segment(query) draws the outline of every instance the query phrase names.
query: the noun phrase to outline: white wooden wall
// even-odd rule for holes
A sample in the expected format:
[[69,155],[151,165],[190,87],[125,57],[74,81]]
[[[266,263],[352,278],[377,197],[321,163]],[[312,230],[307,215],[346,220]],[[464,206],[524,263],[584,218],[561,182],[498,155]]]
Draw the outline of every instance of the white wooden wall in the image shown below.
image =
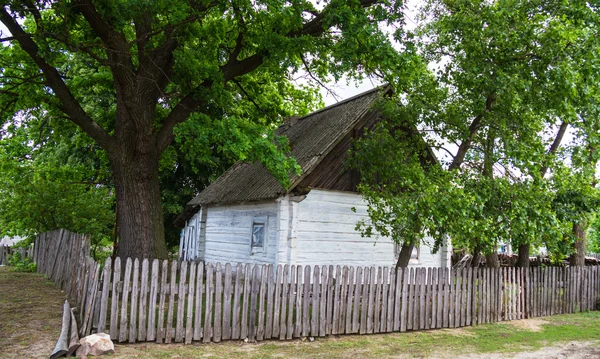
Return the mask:
[[[313,189],[307,196],[297,197],[284,196],[276,200],[246,204],[236,204],[205,207],[190,219],[183,232],[180,258],[188,260],[197,259],[208,262],[325,265],[389,266],[395,265],[394,245],[390,239],[361,237],[360,233],[355,230],[356,223],[367,216],[367,205],[359,194],[347,192]],[[421,246],[419,261],[411,261],[410,266],[448,267],[450,262],[449,246],[444,246],[435,254],[431,253],[431,246],[425,241]],[[251,253],[251,233],[253,220],[258,217],[267,218],[267,237],[263,253]],[[356,214],[350,209],[356,207]]]
[[[309,265],[318,264],[373,266],[395,266],[394,245],[390,239],[382,237],[378,239],[363,237],[355,229],[357,221],[367,217],[367,208],[366,204],[360,195],[355,193],[336,191],[313,189],[304,200],[298,203],[297,213],[298,217],[296,230],[297,240],[294,256],[297,264]],[[438,267],[447,265],[443,251],[433,255],[430,248],[423,242],[419,261],[412,261],[410,266],[433,266]],[[356,208],[356,214],[351,210],[352,206]]]
[[[202,260],[209,262],[234,263],[275,263],[277,250],[277,205],[276,200],[265,202],[260,202],[249,204],[236,204],[216,206],[207,206],[206,211],[206,219],[204,253]],[[258,217],[267,218],[267,237],[263,253],[252,254],[251,247],[251,236],[253,219]]]

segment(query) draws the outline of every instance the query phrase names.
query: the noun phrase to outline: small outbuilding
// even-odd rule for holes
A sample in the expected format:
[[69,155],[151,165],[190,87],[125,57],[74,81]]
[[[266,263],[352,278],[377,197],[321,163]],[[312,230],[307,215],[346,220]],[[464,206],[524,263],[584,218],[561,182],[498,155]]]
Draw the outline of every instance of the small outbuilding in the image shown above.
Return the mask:
[[[357,138],[379,121],[378,111],[373,110],[373,104],[391,90],[379,87],[297,119],[288,119],[276,132],[288,138],[293,155],[302,169],[302,174],[291,177],[291,186],[287,190],[259,163],[238,162],[187,204],[186,209],[177,219],[178,224],[184,227],[181,238],[180,257],[186,260],[201,260],[206,262],[323,265],[394,266],[400,248],[388,238],[364,238],[356,229],[357,222],[368,217],[366,203],[356,189],[360,174],[347,168],[345,164],[353,138]],[[427,239],[414,250],[410,266],[450,267],[450,243],[444,243],[437,253],[433,253]]]

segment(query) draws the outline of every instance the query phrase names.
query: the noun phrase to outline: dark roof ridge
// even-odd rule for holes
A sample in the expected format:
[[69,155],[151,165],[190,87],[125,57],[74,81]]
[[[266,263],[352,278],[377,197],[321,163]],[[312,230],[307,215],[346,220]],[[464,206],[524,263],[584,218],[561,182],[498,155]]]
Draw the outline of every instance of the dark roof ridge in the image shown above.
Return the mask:
[[[374,88],[347,98],[343,100],[314,111],[304,116],[300,117],[297,121],[301,121],[307,118],[320,113],[352,101],[364,96],[370,95],[374,92],[379,91],[386,92],[391,89],[391,84],[384,84]],[[285,122],[278,126],[278,129],[286,126]]]

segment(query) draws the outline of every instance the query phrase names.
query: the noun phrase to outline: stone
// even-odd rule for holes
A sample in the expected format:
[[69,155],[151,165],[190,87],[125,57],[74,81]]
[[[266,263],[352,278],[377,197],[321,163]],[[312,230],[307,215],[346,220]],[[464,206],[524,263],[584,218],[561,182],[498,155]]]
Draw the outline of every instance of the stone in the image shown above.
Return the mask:
[[96,333],[98,334],[93,334],[80,339],[80,346],[76,352],[77,357],[82,358],[89,356],[97,356],[105,354],[110,354],[114,353],[114,345],[108,334],[104,333]]

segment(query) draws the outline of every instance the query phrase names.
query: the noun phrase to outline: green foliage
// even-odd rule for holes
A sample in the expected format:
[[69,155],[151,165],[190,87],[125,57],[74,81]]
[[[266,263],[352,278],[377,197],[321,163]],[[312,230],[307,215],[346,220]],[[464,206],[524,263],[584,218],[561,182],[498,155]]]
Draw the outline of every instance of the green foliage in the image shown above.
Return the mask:
[[110,237],[114,219],[114,198],[109,187],[93,182],[96,178],[86,176],[92,171],[100,171],[77,158],[77,153],[65,160],[61,151],[63,143],[58,146],[47,146],[42,149],[37,146],[30,146],[30,135],[29,128],[23,127],[10,129],[0,142],[0,217],[0,234],[33,236],[42,232],[63,228],[74,232],[91,234],[95,241],[102,241]]
[[[111,227],[104,219],[114,215],[113,194],[122,187],[112,175],[122,159],[128,164],[122,166],[143,172],[158,166],[163,213],[168,241],[177,243],[178,231],[170,225],[186,202],[237,160],[260,161],[287,187],[290,174],[299,171],[286,143],[274,135],[274,129],[289,115],[304,115],[322,103],[315,84],[345,78],[360,80],[374,73],[399,72],[410,73],[408,65],[414,55],[404,56],[393,48],[384,25],[401,30],[403,22],[403,2],[391,0],[357,2],[333,0],[318,5],[308,1],[203,2],[180,0],[146,2],[127,1],[92,3],[87,6],[69,1],[50,1],[21,7],[18,2],[3,7],[3,23],[23,30],[27,36],[16,36],[0,48],[0,128],[25,132],[26,139],[9,141],[28,157],[28,171],[49,182],[34,181],[36,188],[48,186],[53,194],[44,199],[49,204],[62,201],[84,216],[90,212],[100,213],[97,223],[74,224],[62,211],[53,221],[70,223],[69,229],[100,233],[105,239]],[[35,226],[16,219],[12,203],[6,203],[14,213],[0,214],[12,228],[33,232],[49,226],[46,216]],[[15,182],[11,190],[16,202],[29,203],[41,196],[17,194]],[[72,182],[90,182],[94,185],[70,186]],[[24,39],[31,39],[35,46],[27,46]],[[3,133],[2,142],[11,137]],[[57,196],[62,191],[68,198]]]
[[[585,223],[588,214],[598,208],[598,191],[594,187],[598,159],[599,127],[597,82],[600,63],[597,6],[582,2],[566,3],[491,1],[442,1],[430,0],[421,11],[422,24],[413,32],[399,38],[407,49],[415,49],[424,60],[412,62],[412,75],[399,77],[394,71],[388,74],[396,93],[380,110],[387,120],[355,144],[352,167],[361,171],[362,183],[359,187],[369,206],[370,220],[358,225],[363,234],[389,236],[398,243],[416,241],[429,234],[437,249],[445,235],[451,237],[455,247],[486,253],[495,251],[498,242],[545,246],[559,257],[569,254],[574,240],[572,233],[572,223]],[[562,123],[568,124],[574,139],[569,143],[558,146],[557,130]],[[428,158],[428,152],[435,151],[440,159],[438,163]]]
[[14,270],[18,272],[35,272],[37,268],[36,262],[35,264],[32,259],[28,257],[22,257],[19,252],[15,252],[9,256],[8,261],[9,266],[13,267]]

